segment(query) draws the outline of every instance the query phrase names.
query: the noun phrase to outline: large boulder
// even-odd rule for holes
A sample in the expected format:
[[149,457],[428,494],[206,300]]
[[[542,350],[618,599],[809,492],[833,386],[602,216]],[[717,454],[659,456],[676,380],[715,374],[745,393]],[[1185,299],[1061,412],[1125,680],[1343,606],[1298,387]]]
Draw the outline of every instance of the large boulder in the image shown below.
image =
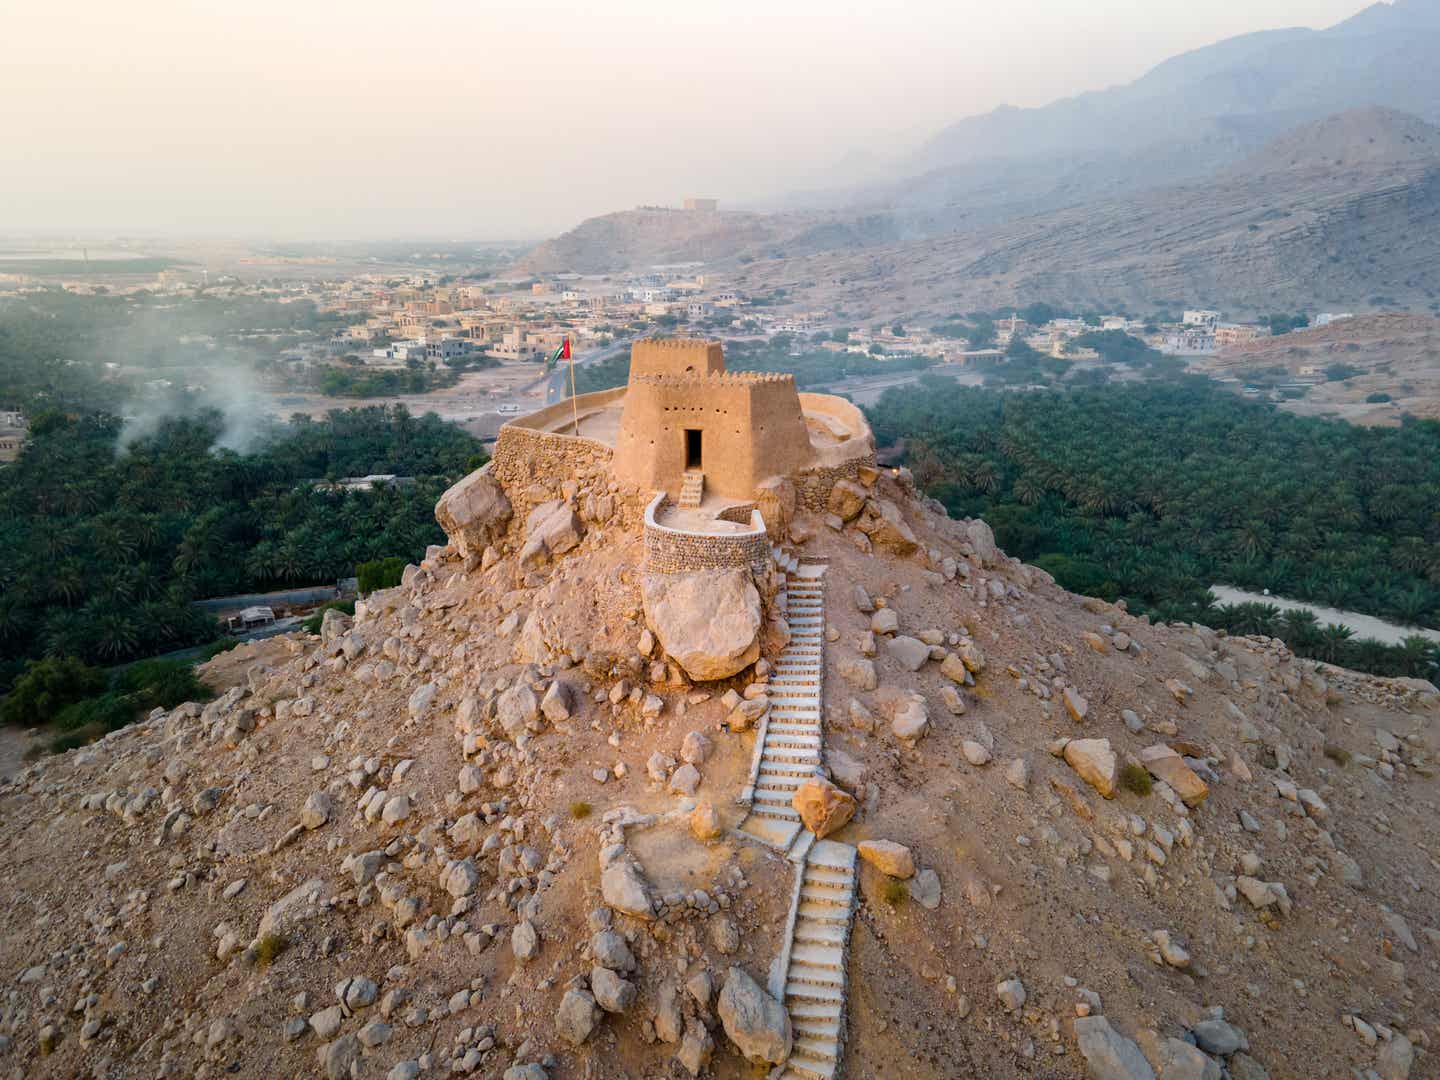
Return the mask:
[[995,542],[993,531],[983,520],[975,519],[968,523],[965,530],[969,542],[976,555],[985,566],[993,566],[1000,560],[1000,553]]
[[792,801],[792,806],[800,815],[805,827],[815,834],[817,838],[823,838],[839,829],[851,820],[857,807],[855,798],[825,778],[818,776],[808,780],[797,789]]
[[912,853],[906,846],[894,841],[886,840],[861,841],[857,848],[861,858],[889,876],[901,879],[907,879],[914,876],[916,869]]
[[785,540],[787,530],[795,514],[797,498],[794,482],[782,477],[771,477],[759,483],[754,492],[755,507],[760,511],[770,537],[775,540]]
[[585,533],[584,523],[567,501],[556,500],[535,506],[526,519],[526,538],[519,555],[520,564],[526,567],[538,565],[579,545]]
[[1155,1080],[1155,1073],[1135,1042],[1115,1031],[1104,1016],[1090,1016],[1076,1019],[1074,1025],[1080,1052],[1087,1064],[1087,1075],[1093,1080]]
[[1139,750],[1140,761],[1151,774],[1171,787],[1188,807],[1198,806],[1210,794],[1206,782],[1186,764],[1180,754],[1167,745],[1159,744]]
[[472,473],[448,489],[437,502],[435,510],[436,519],[460,554],[465,557],[481,554],[486,546],[498,540],[503,534],[512,516],[512,507],[500,484],[489,472],[487,467]]
[[653,904],[647,882],[638,869],[630,859],[621,857],[603,869],[601,877],[602,894],[604,902],[613,909],[638,918],[649,919],[654,917]]
[[864,507],[868,494],[864,488],[850,480],[840,479],[833,485],[827,501],[827,509],[845,522],[849,522],[859,515]]
[[928,730],[928,706],[925,698],[918,693],[907,692],[894,701],[892,715],[892,732],[897,739],[904,744],[912,747]]
[[919,670],[930,658],[930,646],[915,638],[903,635],[899,635],[887,640],[887,648],[890,654],[906,669],[913,672]]
[[727,1035],[749,1062],[760,1064],[780,1064],[788,1059],[792,1046],[792,1033],[789,1015],[784,1006],[767,993],[742,969],[733,966],[728,973],[718,1001],[718,1012]]
[[587,1040],[601,1019],[602,1013],[593,995],[585,989],[572,988],[563,996],[555,1018],[555,1030],[558,1035],[573,1046],[578,1046]]
[[646,574],[641,581],[645,619],[664,649],[695,681],[711,681],[730,677],[755,662],[760,656],[761,600],[748,572],[741,569],[715,569],[676,574]]
[[893,502],[883,499],[872,499],[857,522],[857,527],[868,536],[875,547],[894,555],[903,557],[913,554],[918,548],[918,542],[899,509]]
[[1111,747],[1108,739],[1080,739],[1069,741],[1065,746],[1063,756],[1067,763],[1089,784],[1105,798],[1113,798],[1116,790],[1117,770],[1117,758]]
[[512,739],[516,738],[527,730],[539,730],[538,720],[540,715],[539,702],[530,687],[521,682],[505,690],[496,700],[496,718],[499,724]]

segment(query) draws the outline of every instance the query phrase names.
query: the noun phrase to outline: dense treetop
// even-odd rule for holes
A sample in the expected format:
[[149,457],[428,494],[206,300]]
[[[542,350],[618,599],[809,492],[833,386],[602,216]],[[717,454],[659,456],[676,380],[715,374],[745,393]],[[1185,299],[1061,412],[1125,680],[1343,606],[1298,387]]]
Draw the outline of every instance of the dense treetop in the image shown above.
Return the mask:
[[[357,563],[387,556],[420,557],[426,545],[443,539],[433,516],[434,503],[447,484],[484,460],[478,441],[432,415],[416,418],[401,408],[375,407],[334,412],[320,421],[297,415],[264,447],[246,456],[216,447],[225,423],[217,412],[164,420],[154,433],[120,448],[120,422],[111,415],[40,414],[20,459],[3,470],[0,501],[0,687],[14,676],[20,661],[46,653],[113,662],[205,640],[214,633],[213,623],[188,605],[197,598],[336,580],[352,574]],[[415,478],[415,483],[358,491],[335,491],[317,480],[387,472]]]
[[962,387],[947,379],[926,376],[920,387],[888,391],[870,413],[880,443],[901,443],[918,482],[956,513],[984,516],[1007,551],[1049,569],[1070,589],[1111,598],[1124,596],[1133,608],[1168,618],[1202,618],[1211,613],[1208,585],[1220,583],[1379,615],[1410,625],[1440,626],[1440,423],[1418,421],[1393,430],[1294,416],[1216,389],[1202,379],[1019,393]]

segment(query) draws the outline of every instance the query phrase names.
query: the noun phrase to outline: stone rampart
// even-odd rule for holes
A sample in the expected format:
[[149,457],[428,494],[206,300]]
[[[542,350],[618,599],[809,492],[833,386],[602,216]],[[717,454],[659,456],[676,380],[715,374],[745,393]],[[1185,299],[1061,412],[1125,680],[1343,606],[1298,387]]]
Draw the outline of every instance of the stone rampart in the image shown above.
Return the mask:
[[532,507],[557,498],[572,498],[584,516],[601,522],[616,518],[626,524],[633,524],[641,511],[637,491],[624,489],[611,475],[612,449],[603,442],[582,436],[544,430],[547,426],[568,422],[578,409],[583,421],[585,414],[599,410],[624,396],[624,387],[585,395],[554,405],[503,425],[499,433],[489,468],[504,489],[513,507],[517,526],[523,524]]

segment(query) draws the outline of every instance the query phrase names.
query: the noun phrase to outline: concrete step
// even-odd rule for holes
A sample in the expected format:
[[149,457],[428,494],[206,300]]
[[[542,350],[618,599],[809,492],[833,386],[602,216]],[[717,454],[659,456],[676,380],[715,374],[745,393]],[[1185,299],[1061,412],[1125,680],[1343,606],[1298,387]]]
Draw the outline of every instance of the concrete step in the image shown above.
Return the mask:
[[776,748],[773,752],[767,749],[762,758],[762,762],[766,764],[801,765],[816,767],[820,766],[820,756],[818,752],[813,750],[808,752],[794,749]]
[[851,904],[848,896],[827,887],[803,884],[800,893],[802,902],[813,903],[833,910],[836,917],[847,918]]
[[844,991],[839,985],[814,983],[792,980],[787,982],[784,991],[787,1008],[791,1001],[822,1003],[827,1002],[843,1007],[844,999]]
[[826,922],[816,919],[798,919],[793,938],[796,944],[841,945],[846,941],[847,935],[845,921],[835,922]]
[[792,1053],[813,1062],[835,1064],[840,1050],[838,1037],[817,1037],[807,1035],[795,1038],[792,1049]]
[[847,870],[843,870],[811,864],[806,867],[804,878],[805,883],[847,892],[852,892],[855,884],[854,874]]
[[825,1071],[820,1068],[819,1064],[803,1058],[795,1057],[784,1066],[784,1070],[780,1075],[779,1080],[833,1080],[836,1074],[835,1070]]
[[800,964],[807,970],[827,970],[839,973],[843,972],[845,964],[845,951],[839,944],[796,943],[792,949],[791,957],[792,973],[796,970],[795,965]]
[[783,805],[772,803],[762,803],[758,801],[752,805],[752,811],[754,815],[781,821],[791,821],[800,825],[800,815],[787,803]]
[[829,840],[817,840],[811,850],[807,861],[811,865],[820,865],[828,868],[854,870],[859,852],[855,846]]
[[794,797],[794,790],[787,791],[772,789],[764,789],[757,787],[753,797],[753,807],[757,809],[766,808],[777,808],[781,807],[790,808]]
[[841,1013],[832,1002],[797,1002],[788,1009],[793,1023],[811,1026],[818,1030],[824,1030],[827,1025],[838,1025]]
[[845,926],[850,920],[850,905],[835,904],[827,899],[823,902],[808,900],[803,897],[797,913],[798,918],[821,924]]
[[784,821],[752,813],[742,825],[742,831],[761,840],[773,847],[786,850],[803,827],[799,821]]

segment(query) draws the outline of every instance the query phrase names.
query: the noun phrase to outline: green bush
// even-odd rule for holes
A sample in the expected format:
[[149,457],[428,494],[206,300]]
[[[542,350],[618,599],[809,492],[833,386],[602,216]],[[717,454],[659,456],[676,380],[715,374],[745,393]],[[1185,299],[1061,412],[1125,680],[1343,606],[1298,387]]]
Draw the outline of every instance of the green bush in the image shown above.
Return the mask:
[[406,561],[397,555],[388,558],[363,562],[357,565],[356,572],[359,593],[363,596],[380,589],[392,588],[400,584]]
[[152,659],[135,663],[124,670],[117,680],[118,688],[134,696],[137,707],[147,710],[159,707],[169,709],[187,701],[207,700],[212,694],[196,676],[191,662],[172,659]]
[[104,672],[70,656],[57,656],[31,662],[10,692],[0,703],[0,722],[17,725],[36,726],[48,724],[70,705],[104,692],[107,681]]
[[1152,777],[1144,767],[1133,763],[1127,763],[1122,766],[1119,778],[1120,786],[1125,790],[1138,795],[1145,796],[1150,794],[1153,789]]
[[124,727],[133,722],[141,708],[133,695],[111,692],[69,705],[54,718],[53,726],[61,732],[73,732],[95,729],[101,734]]

